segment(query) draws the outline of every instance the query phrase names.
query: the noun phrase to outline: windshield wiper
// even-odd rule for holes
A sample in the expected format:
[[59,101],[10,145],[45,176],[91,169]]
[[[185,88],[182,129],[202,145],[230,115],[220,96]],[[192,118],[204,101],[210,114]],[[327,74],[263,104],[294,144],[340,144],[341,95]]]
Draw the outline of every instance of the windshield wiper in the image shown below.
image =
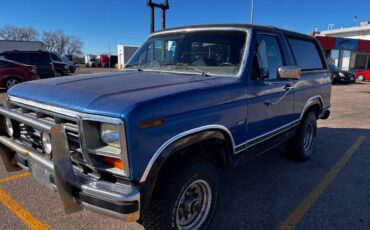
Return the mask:
[[140,69],[140,64],[136,63],[132,64],[128,64],[124,67],[127,68],[128,68],[132,67],[136,69],[138,70],[136,71],[144,71],[141,67]]
[[185,63],[176,63],[176,66],[184,66],[189,68],[193,70],[198,73],[199,73],[203,76],[210,76],[210,74],[209,73],[195,67]]

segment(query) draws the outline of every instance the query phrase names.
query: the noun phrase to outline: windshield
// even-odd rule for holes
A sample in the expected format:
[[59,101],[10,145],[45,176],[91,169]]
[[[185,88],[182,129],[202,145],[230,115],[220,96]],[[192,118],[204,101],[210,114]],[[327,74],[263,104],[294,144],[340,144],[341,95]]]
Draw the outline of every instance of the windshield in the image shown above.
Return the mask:
[[195,73],[205,75],[213,75],[236,76],[240,69],[243,57],[246,39],[246,32],[238,31],[203,31],[201,32],[192,32],[161,35],[155,36],[150,38],[129,61],[126,66],[127,69],[136,69],[144,71],[163,71],[187,73]]

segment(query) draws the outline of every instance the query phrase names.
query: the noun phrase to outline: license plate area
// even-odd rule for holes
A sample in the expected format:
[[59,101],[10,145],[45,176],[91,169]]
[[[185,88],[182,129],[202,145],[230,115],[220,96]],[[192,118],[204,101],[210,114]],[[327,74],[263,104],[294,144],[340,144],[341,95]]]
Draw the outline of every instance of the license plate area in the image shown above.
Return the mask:
[[52,190],[56,191],[56,187],[54,183],[53,174],[53,172],[45,167],[41,164],[35,161],[30,160],[29,163],[29,167],[32,174],[33,178],[41,184],[47,187]]

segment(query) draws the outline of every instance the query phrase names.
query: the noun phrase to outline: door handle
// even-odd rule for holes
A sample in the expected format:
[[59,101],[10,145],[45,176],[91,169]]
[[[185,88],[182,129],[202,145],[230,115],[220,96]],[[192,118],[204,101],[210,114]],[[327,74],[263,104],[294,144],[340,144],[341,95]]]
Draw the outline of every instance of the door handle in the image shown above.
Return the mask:
[[277,101],[273,102],[269,101],[265,102],[266,105],[272,105],[274,106],[280,103],[294,88],[294,85],[292,84],[288,84],[286,85],[282,88],[286,91]]
[[287,91],[289,91],[295,88],[294,87],[292,84],[288,84],[284,86],[283,85],[283,89]]

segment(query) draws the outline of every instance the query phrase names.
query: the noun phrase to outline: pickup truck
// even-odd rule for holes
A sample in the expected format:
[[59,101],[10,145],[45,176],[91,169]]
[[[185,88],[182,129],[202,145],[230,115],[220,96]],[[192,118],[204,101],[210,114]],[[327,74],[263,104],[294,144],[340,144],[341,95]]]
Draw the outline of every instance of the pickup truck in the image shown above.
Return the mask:
[[307,160],[314,152],[317,135],[317,119],[327,119],[330,113],[331,79],[322,51],[317,41],[309,36],[272,27],[233,24],[229,25],[203,25],[169,29],[153,33],[133,56],[121,72],[77,76],[73,78],[59,78],[28,82],[16,85],[9,90],[7,107],[1,107],[0,152],[7,170],[30,170],[34,178],[42,184],[58,192],[66,213],[73,213],[84,208],[128,221],[137,221],[148,229],[197,229],[209,227],[216,210],[219,191],[218,174],[220,169],[233,168],[279,145],[285,145],[287,156],[298,161]]

